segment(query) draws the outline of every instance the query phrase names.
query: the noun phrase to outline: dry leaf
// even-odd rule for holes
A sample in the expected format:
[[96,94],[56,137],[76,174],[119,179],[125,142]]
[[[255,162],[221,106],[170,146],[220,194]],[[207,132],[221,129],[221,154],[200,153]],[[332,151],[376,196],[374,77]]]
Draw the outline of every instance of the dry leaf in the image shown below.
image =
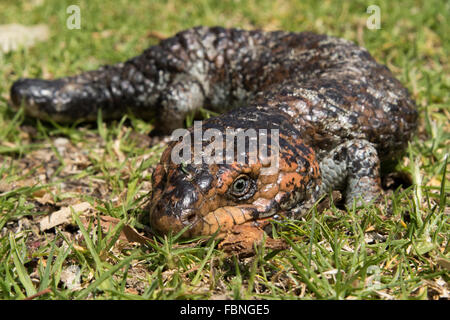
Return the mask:
[[80,290],[81,288],[80,277],[81,279],[81,270],[79,266],[75,265],[70,265],[62,270],[60,279],[65,285],[68,289],[73,290]]
[[155,38],[160,41],[165,39],[169,37],[165,34],[161,32],[157,31],[150,31],[147,33],[147,37],[151,38]]
[[84,202],[71,206],[63,208],[47,216],[40,220],[40,230],[43,231],[47,230],[59,225],[64,224],[68,224],[72,222],[72,212],[71,208],[76,212],[86,213],[93,207],[87,202]]
[[33,193],[34,200],[35,200],[41,204],[45,205],[48,204],[53,205],[56,203],[53,201],[53,197],[52,194],[49,193],[42,189],[40,189],[44,191],[44,193]]
[[[134,228],[130,226],[125,224],[120,233],[119,238],[121,240],[126,241],[131,243],[136,242],[142,244],[153,241],[153,240],[138,233]],[[99,218],[102,231],[105,233],[107,233],[114,229],[114,228],[120,221],[120,219],[109,216],[100,216]],[[81,221],[86,228],[89,224],[89,220],[85,217],[80,217]],[[93,223],[95,225],[97,224],[97,220],[94,220]]]
[[[263,240],[264,232],[261,228],[247,223],[248,224],[235,225],[227,234],[219,245],[219,249],[221,249],[229,255],[236,255],[240,257],[248,257],[255,254],[255,244],[259,244]],[[270,237],[266,237],[265,248],[277,250],[287,249],[289,247],[284,240],[276,239]]]
[[441,267],[447,269],[445,270],[450,270],[450,260],[449,260],[442,258],[438,258],[437,260],[436,258],[437,265],[438,263]]
[[39,41],[44,41],[48,39],[49,35],[49,30],[46,25],[42,25],[28,26],[17,24],[10,24],[6,25],[0,25],[0,50],[6,53],[11,51],[15,51],[21,47],[29,47],[33,45]]
[[125,225],[123,229],[122,228],[122,233],[125,235],[126,239],[130,242],[137,242],[141,244],[145,244],[148,242],[152,242],[153,240],[140,234],[133,228],[131,226]]

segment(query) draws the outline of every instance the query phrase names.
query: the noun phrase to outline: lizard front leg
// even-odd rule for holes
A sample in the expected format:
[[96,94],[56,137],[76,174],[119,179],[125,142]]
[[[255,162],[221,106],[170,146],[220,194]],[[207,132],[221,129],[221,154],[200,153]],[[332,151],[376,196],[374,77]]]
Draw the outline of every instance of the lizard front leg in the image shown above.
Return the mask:
[[380,163],[377,152],[374,146],[366,140],[358,140],[356,139],[347,141],[338,146],[329,153],[320,163],[320,167],[322,179],[322,183],[320,191],[321,194],[327,193],[332,190],[341,190],[345,192],[345,203],[348,208],[351,208],[355,200],[358,206],[376,200],[382,192],[380,181]]

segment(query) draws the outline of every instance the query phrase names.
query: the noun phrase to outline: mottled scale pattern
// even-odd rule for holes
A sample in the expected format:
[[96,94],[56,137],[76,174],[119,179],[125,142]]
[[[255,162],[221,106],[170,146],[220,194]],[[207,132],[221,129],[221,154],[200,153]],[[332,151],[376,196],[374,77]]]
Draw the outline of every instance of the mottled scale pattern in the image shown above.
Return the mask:
[[[380,165],[403,151],[416,128],[417,110],[407,91],[385,66],[377,63],[366,50],[344,39],[307,32],[302,33],[251,31],[213,27],[197,27],[179,33],[149,48],[141,55],[119,64],[56,80],[20,79],[11,87],[11,100],[14,106],[25,105],[28,114],[39,118],[70,122],[76,119],[95,120],[100,109],[105,119],[117,118],[129,111],[145,119],[154,119],[158,132],[167,133],[183,126],[185,118],[203,107],[224,114],[204,121],[202,130],[214,128],[225,132],[227,128],[258,129],[278,129],[280,133],[280,165],[277,172],[270,176],[259,174],[266,164],[262,158],[253,164],[199,164],[177,165],[172,162],[170,153],[178,142],[169,145],[153,175],[153,189],[150,217],[153,228],[161,233],[176,232],[189,225],[186,236],[218,233],[224,235],[234,224],[255,223],[275,216],[300,217],[323,195],[331,190],[338,189],[345,191],[347,205],[376,200],[380,194]],[[247,186],[246,193],[239,197],[231,193],[237,183]]]

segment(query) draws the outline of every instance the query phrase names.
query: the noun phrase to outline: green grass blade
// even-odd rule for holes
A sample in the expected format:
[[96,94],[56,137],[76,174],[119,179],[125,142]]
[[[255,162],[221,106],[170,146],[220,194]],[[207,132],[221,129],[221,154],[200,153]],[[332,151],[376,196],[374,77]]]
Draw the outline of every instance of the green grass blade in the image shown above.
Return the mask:
[[20,257],[20,256],[17,250],[17,246],[16,242],[14,238],[14,234],[10,233],[9,238],[12,256],[14,265],[20,281],[26,291],[28,297],[29,296],[36,294],[36,289],[33,284],[24,265],[24,263]]
[[95,281],[85,289],[81,291],[76,295],[76,299],[82,299],[86,298],[89,294],[99,287],[104,281],[108,279],[116,272],[124,266],[131,262],[134,258],[135,259],[138,254],[137,252],[136,252],[123,260],[117,264],[111,267],[108,271],[104,272],[98,277],[96,281]]

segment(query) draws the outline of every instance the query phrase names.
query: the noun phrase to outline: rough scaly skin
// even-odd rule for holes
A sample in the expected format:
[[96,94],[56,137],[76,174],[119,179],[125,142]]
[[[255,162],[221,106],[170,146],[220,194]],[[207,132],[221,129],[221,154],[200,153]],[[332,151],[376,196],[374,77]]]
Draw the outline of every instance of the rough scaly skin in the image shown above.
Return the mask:
[[[45,119],[50,118],[59,121],[73,121],[77,119],[95,119],[100,108],[104,118],[116,118],[129,110],[139,117],[154,119],[159,131],[167,133],[182,126],[186,116],[204,106],[223,115],[205,120],[202,127],[203,131],[213,128],[224,132],[228,129],[279,129],[280,165],[273,175],[261,175],[261,169],[268,165],[262,158],[253,164],[173,164],[170,154],[178,142],[172,142],[164,153],[153,175],[153,191],[150,218],[152,226],[161,233],[176,232],[190,224],[186,237],[216,233],[222,235],[235,224],[255,222],[276,215],[298,217],[311,207],[315,201],[330,190],[339,189],[345,192],[347,206],[356,201],[368,202],[376,199],[381,192],[379,174],[380,162],[390,159],[403,150],[416,128],[417,110],[407,91],[385,66],[376,63],[366,50],[342,39],[305,32],[301,33],[250,31],[231,29],[199,27],[184,31],[149,48],[141,55],[120,64],[57,80],[20,79],[11,87],[11,101],[17,106],[24,104],[29,115]],[[233,195],[233,186],[243,177],[247,184],[246,193],[242,196]]]

